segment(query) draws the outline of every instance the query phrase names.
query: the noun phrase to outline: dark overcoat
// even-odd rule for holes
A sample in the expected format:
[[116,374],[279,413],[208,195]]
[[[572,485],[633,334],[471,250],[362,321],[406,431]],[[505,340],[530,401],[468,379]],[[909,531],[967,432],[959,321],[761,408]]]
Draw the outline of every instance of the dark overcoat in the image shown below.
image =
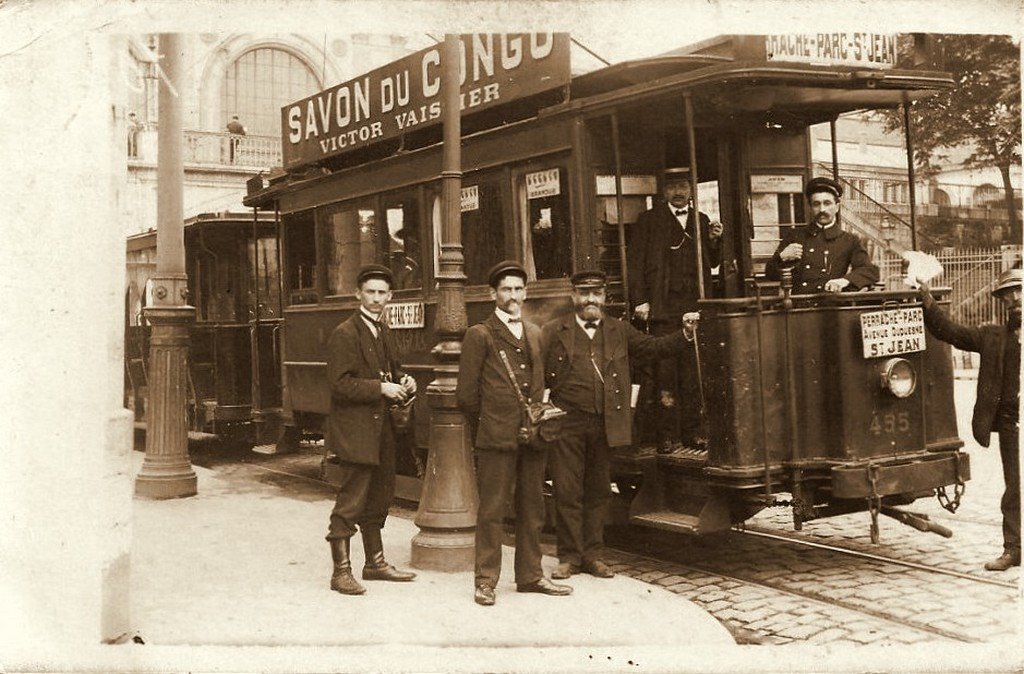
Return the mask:
[[963,326],[953,321],[939,306],[930,293],[923,293],[923,303],[925,324],[936,337],[962,350],[981,353],[975,405],[972,420],[972,433],[982,447],[988,447],[1003,388],[1003,362],[1007,339],[1014,338],[1007,325],[990,324],[974,327]]
[[[650,303],[651,319],[656,320],[666,318],[677,319],[683,312],[696,310],[699,296],[696,267],[696,245],[693,232],[695,226],[693,209],[689,211],[687,227],[684,231],[669,205],[664,201],[653,208],[640,214],[635,225],[637,229],[630,258],[633,264],[630,275],[630,301],[635,305]],[[712,285],[711,269],[721,263],[721,241],[712,242],[709,236],[710,222],[706,214],[700,213],[705,296],[709,296]],[[685,306],[671,306],[669,295],[669,269],[672,257],[672,247],[682,244],[683,256],[688,262],[682,270],[684,277],[683,295],[686,299]]]
[[[605,318],[599,325],[603,337],[604,355],[600,369],[604,380],[603,403],[606,437],[609,447],[632,445],[633,410],[630,404],[631,388],[630,361],[648,361],[664,357],[682,350],[686,343],[681,329],[665,336],[656,337],[640,332],[624,321]],[[556,318],[543,325],[541,342],[545,365],[545,382],[550,389],[552,399],[557,398],[559,388],[568,378],[574,353],[574,332],[577,328],[574,313]]]
[[[514,450],[518,448],[517,433],[521,424],[522,406],[511,384],[500,355],[488,345],[487,333],[492,334],[494,347],[504,349],[514,370],[520,370],[516,365],[524,362],[525,355],[520,350],[521,346],[504,323],[493,312],[486,320],[469,328],[464,337],[457,381],[456,396],[457,403],[466,416],[474,435],[474,446],[483,449]],[[540,401],[544,385],[544,373],[540,347],[541,331],[537,325],[523,320],[524,335],[531,363],[529,380],[518,375],[520,388],[529,402]]]
[[327,343],[327,373],[331,392],[330,412],[326,420],[325,447],[343,462],[377,465],[379,460],[382,426],[387,420],[387,402],[381,393],[382,373],[390,371],[395,382],[399,382],[403,375],[399,368],[397,354],[389,328],[382,326],[382,339],[386,342],[390,360],[386,359],[381,346],[357,311],[334,329]]
[[803,246],[802,260],[789,264],[793,265],[793,292],[804,294],[824,292],[824,284],[831,279],[845,278],[849,280],[851,289],[856,290],[872,285],[879,280],[879,269],[872,262],[859,237],[840,229],[838,224],[824,229],[813,223],[789,230],[766,265],[766,276],[772,280],[780,280],[782,268],[787,264],[781,260],[780,252],[791,243],[797,243]]

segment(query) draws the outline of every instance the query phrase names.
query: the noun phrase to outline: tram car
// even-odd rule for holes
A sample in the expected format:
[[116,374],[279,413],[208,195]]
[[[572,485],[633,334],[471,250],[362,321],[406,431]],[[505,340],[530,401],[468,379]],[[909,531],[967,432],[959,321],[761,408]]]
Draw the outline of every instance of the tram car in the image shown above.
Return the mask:
[[[802,224],[804,183],[814,175],[808,128],[853,110],[896,107],[953,86],[951,78],[928,61],[927,41],[906,36],[856,34],[856,47],[816,57],[805,54],[809,36],[723,36],[667,54],[570,77],[568,35],[463,36],[461,234],[469,325],[482,320],[492,309],[485,271],[500,258],[520,259],[530,274],[525,317],[539,324],[570,309],[568,277],[576,270],[599,267],[610,275],[609,311],[627,320],[632,315],[628,279],[634,223],[659,197],[664,168],[689,165],[698,209],[726,222],[722,262],[703,295],[697,343],[709,437],[706,448],[662,456],[649,441],[651,409],[637,409],[634,435],[640,442],[615,456],[615,487],[630,499],[631,522],[700,534],[728,529],[768,506],[791,506],[796,527],[813,518],[854,511],[870,512],[876,538],[878,514],[889,514],[924,530],[929,522],[893,508],[933,494],[954,510],[970,469],[956,430],[950,348],[925,334],[916,291],[895,289],[828,295],[797,295],[789,285],[764,281],[764,266],[787,228]],[[284,295],[282,362],[287,443],[330,408],[324,345],[333,328],[355,310],[356,268],[369,261],[391,265],[396,280],[389,321],[421,390],[434,378],[440,271],[442,134],[436,100],[412,100],[403,108],[383,95],[411,73],[414,95],[432,85],[439,48],[429,49],[282,109],[284,168],[267,179],[255,178],[244,203],[281,218]],[[416,498],[416,471],[427,448],[430,411],[420,399],[405,475],[399,475],[399,494]],[[895,321],[908,326],[914,340],[881,339],[872,326]],[[838,35],[833,44],[855,44],[850,36]]]
[[[278,266],[278,243],[277,222],[272,214],[220,212],[199,214],[184,221],[185,267],[189,282],[189,304],[195,307],[195,318],[189,330],[190,348],[188,363],[188,413],[190,437],[200,440],[207,435],[258,446],[273,444],[280,432],[281,391],[279,350],[282,307]],[[145,427],[150,329],[142,312],[147,303],[148,280],[156,271],[156,232],[148,232],[127,238],[126,332],[125,339],[126,406],[134,411],[138,428]]]

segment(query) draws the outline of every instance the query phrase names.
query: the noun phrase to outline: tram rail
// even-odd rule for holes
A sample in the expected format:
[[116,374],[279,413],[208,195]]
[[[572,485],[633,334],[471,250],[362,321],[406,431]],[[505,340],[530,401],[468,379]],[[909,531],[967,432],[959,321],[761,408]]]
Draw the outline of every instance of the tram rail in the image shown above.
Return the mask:
[[991,585],[1013,589],[1017,588],[1017,583],[990,578],[986,578],[977,575],[920,563],[852,549],[808,540],[801,537],[770,532],[747,527],[733,529],[739,533],[765,539],[787,542],[858,558],[896,565],[923,571],[956,577]]

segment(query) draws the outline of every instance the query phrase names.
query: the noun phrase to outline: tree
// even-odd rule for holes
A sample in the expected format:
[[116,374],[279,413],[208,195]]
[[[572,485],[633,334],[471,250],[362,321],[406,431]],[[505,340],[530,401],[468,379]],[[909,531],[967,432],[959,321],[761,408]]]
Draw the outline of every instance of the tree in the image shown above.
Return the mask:
[[[1016,241],[1021,239],[1021,228],[1010,180],[1010,167],[1021,162],[1021,82],[1019,45],[1011,37],[995,35],[942,35],[935,38],[940,56],[939,69],[952,73],[955,87],[931,97],[912,102],[910,106],[910,123],[916,163],[925,174],[937,170],[936,164],[947,158],[948,149],[961,146],[972,151],[965,164],[971,167],[985,168],[996,167],[1001,172],[1011,234]],[[902,109],[885,112],[886,126],[889,131],[903,127]]]

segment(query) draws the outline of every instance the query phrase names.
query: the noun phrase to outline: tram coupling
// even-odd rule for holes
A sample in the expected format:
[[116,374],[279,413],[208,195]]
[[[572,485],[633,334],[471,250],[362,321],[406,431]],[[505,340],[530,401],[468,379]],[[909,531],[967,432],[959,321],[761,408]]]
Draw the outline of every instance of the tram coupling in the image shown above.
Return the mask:
[[927,515],[923,514],[900,510],[891,506],[881,506],[880,513],[923,532],[929,532],[937,534],[945,538],[952,538],[953,532],[948,528],[931,521]]

